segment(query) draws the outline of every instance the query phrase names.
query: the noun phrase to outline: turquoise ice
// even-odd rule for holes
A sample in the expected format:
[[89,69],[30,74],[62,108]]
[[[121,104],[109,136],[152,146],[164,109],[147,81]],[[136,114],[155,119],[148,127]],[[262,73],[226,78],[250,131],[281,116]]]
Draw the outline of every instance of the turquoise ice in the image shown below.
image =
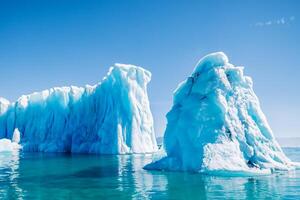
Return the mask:
[[264,114],[261,109],[259,101],[253,90],[253,84],[251,78],[243,74],[243,67],[237,67],[229,63],[227,56],[222,52],[216,52],[208,55],[201,59],[195,68],[191,76],[181,83],[175,91],[173,101],[173,106],[167,115],[167,127],[165,132],[163,145],[166,155],[150,164],[145,166],[145,169],[160,170],[187,171],[191,171],[220,174],[235,172],[237,174],[262,174],[271,173],[272,170],[287,170],[296,168],[296,163],[291,162],[285,155],[275,139],[271,129]]
[[69,152],[88,153],[111,154],[136,153],[147,153],[156,151],[157,148],[153,125],[153,120],[148,99],[147,90],[147,85],[151,78],[151,73],[143,68],[131,65],[117,64],[113,67],[111,67],[106,77],[98,84],[94,86],[77,87],[73,86],[69,87],[57,87],[27,95],[21,96],[16,102],[12,103],[3,98],[0,98],[0,138],[6,138],[1,141],[3,149],[5,144],[7,150],[15,149],[19,142],[22,146],[24,151],[55,152]]

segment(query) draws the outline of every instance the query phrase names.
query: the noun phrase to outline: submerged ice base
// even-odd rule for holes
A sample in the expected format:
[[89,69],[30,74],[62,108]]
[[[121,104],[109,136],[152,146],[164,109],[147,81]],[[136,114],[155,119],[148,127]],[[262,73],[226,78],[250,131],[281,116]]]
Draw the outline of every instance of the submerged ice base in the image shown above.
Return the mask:
[[165,156],[145,166],[145,169],[154,170],[189,171],[218,174],[232,174],[233,171],[237,174],[267,174],[274,170],[287,170],[295,168],[296,164],[290,161],[285,155],[274,137],[271,129],[260,107],[259,101],[253,90],[253,86],[251,78],[243,75],[243,67],[236,67],[229,63],[227,56],[221,52],[217,52],[206,56],[200,60],[191,76],[181,83],[175,91],[174,94],[173,106],[167,115],[167,126],[164,137],[163,147],[166,153]]
[[[109,70],[109,74],[98,84],[94,86],[78,87],[57,87],[27,95],[21,96],[16,102],[12,103],[0,97],[0,139],[5,138],[19,141],[25,151],[58,152],[96,153],[105,154],[144,153],[155,152],[157,148],[153,125],[153,120],[148,99],[147,90],[147,85],[151,78],[151,73],[142,68],[131,65],[117,64]],[[9,143],[4,139],[5,144]],[[13,133],[17,131],[19,135]]]

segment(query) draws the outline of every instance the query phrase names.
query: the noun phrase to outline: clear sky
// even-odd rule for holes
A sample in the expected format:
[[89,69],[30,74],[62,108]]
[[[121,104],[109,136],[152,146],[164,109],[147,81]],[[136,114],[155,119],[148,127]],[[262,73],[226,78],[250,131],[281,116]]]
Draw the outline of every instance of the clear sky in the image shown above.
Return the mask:
[[154,116],[157,135],[163,135],[165,124],[165,115],[170,108],[172,100],[172,93],[180,81],[184,80],[192,71],[194,66],[201,57],[209,53],[217,51],[224,51],[229,57],[232,64],[245,66],[245,73],[253,78],[255,90],[260,99],[262,107],[277,137],[300,136],[300,54],[300,1],[280,0],[234,0],[184,1],[149,0],[109,1],[73,0],[67,1],[25,0],[0,0],[0,95],[14,102],[20,95],[38,91],[55,86],[95,84],[102,79],[111,65],[116,62],[133,64],[142,66],[152,72],[152,80],[149,86],[149,95]]

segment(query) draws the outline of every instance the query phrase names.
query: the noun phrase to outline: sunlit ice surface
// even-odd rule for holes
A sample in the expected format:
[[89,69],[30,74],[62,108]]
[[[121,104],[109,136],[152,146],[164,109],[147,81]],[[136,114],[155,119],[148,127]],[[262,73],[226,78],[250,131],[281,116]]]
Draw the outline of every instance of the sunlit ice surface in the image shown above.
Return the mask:
[[[46,199],[50,197],[54,199],[167,199],[259,199],[271,198],[274,199],[286,199],[299,197],[300,193],[300,171],[298,170],[279,172],[265,176],[234,177],[218,176],[214,176],[197,173],[189,173],[154,171],[149,171],[143,170],[143,166],[152,160],[152,154],[118,155],[109,155],[105,156],[80,154],[68,154],[0,152],[0,199]],[[300,148],[283,149],[287,155],[294,161],[300,161]]]

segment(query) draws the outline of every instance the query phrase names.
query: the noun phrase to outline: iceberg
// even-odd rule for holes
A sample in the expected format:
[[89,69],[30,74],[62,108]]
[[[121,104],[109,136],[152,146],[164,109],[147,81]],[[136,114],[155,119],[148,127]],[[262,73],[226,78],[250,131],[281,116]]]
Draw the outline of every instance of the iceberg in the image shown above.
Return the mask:
[[10,139],[3,138],[5,139],[0,139],[0,152],[16,152],[23,148],[22,147],[19,143],[20,141],[20,133],[18,129],[16,128],[14,131],[11,141]]
[[22,148],[21,147],[19,144],[8,139],[0,139],[0,152],[13,152],[18,151]]
[[23,151],[48,152],[63,152],[86,153],[111,154],[140,153],[146,153],[155,152],[157,148],[153,125],[153,119],[150,108],[147,92],[147,85],[151,78],[151,73],[143,68],[137,66],[121,64],[115,64],[101,82],[93,86],[88,85],[84,87],[55,87],[44,91],[22,96],[15,102],[11,103],[4,98],[0,98],[0,138],[6,138],[1,140],[0,146],[21,143]]
[[261,109],[258,97],[254,94],[252,79],[243,73],[243,67],[238,67],[230,64],[227,56],[222,52],[216,52],[208,55],[201,59],[196,66],[191,76],[181,83],[174,92],[173,105],[167,116],[167,125],[164,136],[163,147],[165,152],[165,156],[162,152],[160,158],[143,167],[148,170],[157,170],[186,171],[217,174],[238,174],[242,175],[253,174],[268,174],[275,170],[287,170],[297,168],[297,164],[290,161],[283,152],[276,140],[264,114]]

